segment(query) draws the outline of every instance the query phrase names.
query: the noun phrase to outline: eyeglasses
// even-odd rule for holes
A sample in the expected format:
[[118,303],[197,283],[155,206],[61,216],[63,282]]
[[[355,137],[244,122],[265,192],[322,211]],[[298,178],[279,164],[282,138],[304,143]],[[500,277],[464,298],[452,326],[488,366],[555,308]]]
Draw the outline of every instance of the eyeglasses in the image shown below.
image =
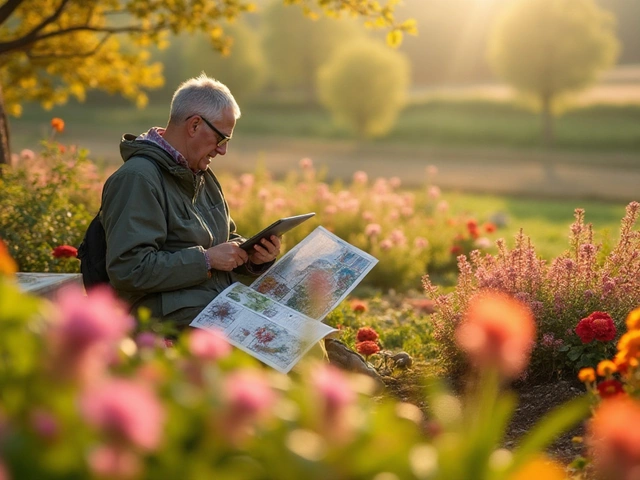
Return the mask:
[[217,147],[221,147],[227,143],[232,139],[232,136],[229,136],[223,133],[218,129],[210,122],[202,116],[196,114],[188,117],[185,119],[187,120],[195,116],[199,116],[221,139],[217,143]]

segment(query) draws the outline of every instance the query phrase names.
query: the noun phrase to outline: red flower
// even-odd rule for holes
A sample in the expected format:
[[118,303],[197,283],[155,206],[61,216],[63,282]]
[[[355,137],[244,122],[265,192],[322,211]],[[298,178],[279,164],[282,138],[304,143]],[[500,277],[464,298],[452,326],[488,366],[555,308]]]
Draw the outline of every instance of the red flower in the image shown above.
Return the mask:
[[595,335],[595,339],[603,342],[612,341],[615,337],[617,332],[613,321],[609,314],[597,311],[592,313],[589,317],[592,319],[592,329]]
[[353,300],[350,305],[353,312],[360,313],[365,312],[367,311],[367,307],[366,303],[361,300]]
[[611,316],[605,312],[595,311],[587,317],[580,320],[575,330],[576,333],[584,344],[589,343],[594,340],[597,340],[605,342],[613,340],[615,337],[617,332]]
[[380,348],[376,342],[372,341],[365,341],[356,343],[356,348],[357,352],[366,357],[376,354],[380,351]]
[[357,331],[356,338],[357,342],[373,341],[374,342],[378,340],[379,336],[377,332],[373,329],[369,327],[362,327]]
[[52,255],[56,258],[76,258],[78,252],[76,248],[72,246],[68,245],[62,245],[57,247],[53,249]]
[[623,385],[620,381],[613,379],[605,380],[599,383],[598,383],[597,387],[600,397],[604,399],[608,398],[624,393]]
[[484,228],[486,233],[492,233],[496,231],[496,225],[490,222],[488,222],[484,224]]
[[450,253],[453,255],[458,255],[462,253],[463,251],[462,247],[459,245],[453,245],[450,250]]
[[595,334],[592,327],[592,320],[589,316],[585,318],[581,319],[575,329],[576,334],[579,336],[583,344],[589,343],[595,339]]

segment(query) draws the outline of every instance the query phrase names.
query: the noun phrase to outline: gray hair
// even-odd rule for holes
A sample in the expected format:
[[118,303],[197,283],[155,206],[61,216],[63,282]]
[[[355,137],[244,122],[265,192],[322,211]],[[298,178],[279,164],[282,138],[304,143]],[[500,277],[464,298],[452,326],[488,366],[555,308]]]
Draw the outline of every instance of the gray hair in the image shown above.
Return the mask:
[[174,93],[171,103],[169,123],[181,122],[191,115],[201,115],[211,121],[221,120],[224,110],[231,109],[236,120],[241,116],[240,109],[235,99],[226,85],[208,76],[203,72],[197,77],[192,78],[182,83]]

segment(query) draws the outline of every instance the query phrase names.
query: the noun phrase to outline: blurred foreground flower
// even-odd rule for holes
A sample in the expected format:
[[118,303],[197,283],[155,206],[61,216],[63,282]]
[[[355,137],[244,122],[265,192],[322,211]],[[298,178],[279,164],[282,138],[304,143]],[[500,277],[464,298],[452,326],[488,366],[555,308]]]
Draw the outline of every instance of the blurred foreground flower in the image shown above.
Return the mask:
[[189,334],[189,347],[192,354],[196,357],[202,359],[210,360],[214,361],[227,356],[231,353],[232,347],[225,338],[223,333],[213,332],[201,329],[196,329]]
[[617,396],[610,399],[604,400],[595,413],[589,425],[589,430],[587,442],[594,466],[601,478],[627,480],[637,479],[640,472],[640,405],[635,401],[625,396]]
[[48,333],[51,358],[50,366],[58,376],[83,381],[98,381],[107,368],[109,362],[114,358],[118,343],[134,327],[134,321],[127,309],[115,296],[109,287],[97,287],[85,294],[80,287],[72,286],[63,289],[58,293],[57,304],[59,311],[58,318],[53,322]]
[[123,379],[110,379],[90,387],[83,393],[80,399],[80,409],[83,417],[88,423],[102,432],[116,445],[129,445],[146,450],[153,450],[158,447],[162,439],[165,416],[165,412],[163,407],[153,390],[146,385]]
[[7,247],[4,242],[0,238],[0,275],[12,275],[17,272],[17,265],[13,258],[9,254]]
[[506,378],[517,378],[527,366],[535,335],[535,326],[533,316],[530,310],[526,305],[503,293],[488,291],[479,294],[472,298],[463,321],[456,331],[456,340],[461,349],[467,353],[472,363],[480,369],[497,368]]

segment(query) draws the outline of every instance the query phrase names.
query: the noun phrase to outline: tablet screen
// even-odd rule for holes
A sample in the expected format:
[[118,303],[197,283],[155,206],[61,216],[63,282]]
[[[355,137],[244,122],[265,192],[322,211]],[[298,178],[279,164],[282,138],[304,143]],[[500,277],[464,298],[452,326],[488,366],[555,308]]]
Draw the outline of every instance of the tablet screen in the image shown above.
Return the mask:
[[255,244],[259,243],[262,238],[268,238],[272,235],[278,236],[283,234],[307,220],[315,215],[315,211],[310,213],[282,218],[278,220],[238,246],[248,252],[252,249]]

